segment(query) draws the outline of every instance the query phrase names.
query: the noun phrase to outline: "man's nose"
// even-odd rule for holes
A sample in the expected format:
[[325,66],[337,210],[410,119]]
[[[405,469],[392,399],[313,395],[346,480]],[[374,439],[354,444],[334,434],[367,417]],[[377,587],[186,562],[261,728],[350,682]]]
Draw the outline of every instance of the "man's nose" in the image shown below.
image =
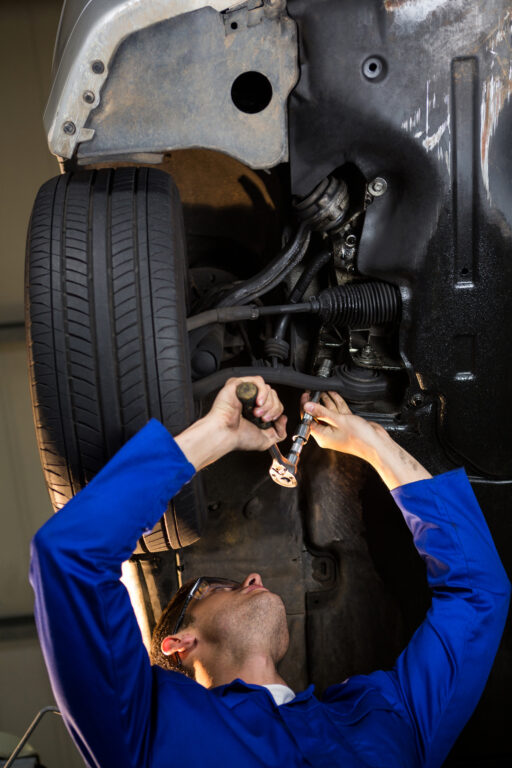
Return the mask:
[[260,574],[256,573],[250,573],[243,582],[243,588],[248,586],[253,585],[263,586],[262,578],[261,578]]

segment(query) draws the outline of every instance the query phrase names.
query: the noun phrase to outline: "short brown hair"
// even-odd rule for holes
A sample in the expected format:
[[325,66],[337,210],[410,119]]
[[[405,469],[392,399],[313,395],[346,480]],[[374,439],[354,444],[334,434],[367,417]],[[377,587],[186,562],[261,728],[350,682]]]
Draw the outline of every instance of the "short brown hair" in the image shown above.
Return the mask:
[[[193,677],[193,673],[177,665],[174,659],[174,653],[168,656],[164,654],[161,649],[161,643],[165,637],[173,634],[175,626],[187,596],[189,592],[196,580],[192,579],[183,584],[171,599],[163,611],[159,620],[153,631],[152,636],[150,650],[150,660],[152,665],[157,665],[165,669],[182,672]],[[187,613],[184,618],[180,630],[193,623],[193,618],[190,613]]]

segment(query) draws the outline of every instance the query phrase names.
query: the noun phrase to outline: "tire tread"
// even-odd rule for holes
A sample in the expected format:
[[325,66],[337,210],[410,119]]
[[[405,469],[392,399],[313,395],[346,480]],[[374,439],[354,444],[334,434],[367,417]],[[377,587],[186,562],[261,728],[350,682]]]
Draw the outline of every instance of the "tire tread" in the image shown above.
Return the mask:
[[[141,168],[123,168],[65,174],[44,184],[35,201],[28,233],[26,282],[27,334],[32,401],[41,460],[53,506],[57,510],[87,484],[120,446],[154,416],[176,435],[194,420],[186,333],[185,328],[185,247],[180,199],[171,178],[160,170]],[[198,538],[201,525],[201,490],[196,480],[184,488],[154,531],[144,537],[143,550],[156,551],[185,545]]]

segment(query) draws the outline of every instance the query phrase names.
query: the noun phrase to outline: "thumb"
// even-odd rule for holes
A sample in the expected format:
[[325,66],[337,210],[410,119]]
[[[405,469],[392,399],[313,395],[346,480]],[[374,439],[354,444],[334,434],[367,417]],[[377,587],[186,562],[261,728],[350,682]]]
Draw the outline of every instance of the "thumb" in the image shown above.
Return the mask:
[[314,417],[314,418],[334,427],[338,426],[336,421],[332,414],[332,411],[331,411],[319,403],[315,403],[310,401],[304,404],[304,411],[308,413]]

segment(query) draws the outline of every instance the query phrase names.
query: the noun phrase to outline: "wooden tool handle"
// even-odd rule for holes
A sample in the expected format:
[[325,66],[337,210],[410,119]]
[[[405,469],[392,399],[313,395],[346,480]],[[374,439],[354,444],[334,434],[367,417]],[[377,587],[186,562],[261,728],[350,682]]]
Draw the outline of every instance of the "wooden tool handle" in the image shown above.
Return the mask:
[[252,422],[261,429],[267,429],[273,426],[273,422],[264,422],[258,417],[254,416],[253,411],[255,405],[258,392],[257,386],[252,382],[242,382],[237,386],[236,393],[239,400],[242,404],[242,413],[243,417]]

